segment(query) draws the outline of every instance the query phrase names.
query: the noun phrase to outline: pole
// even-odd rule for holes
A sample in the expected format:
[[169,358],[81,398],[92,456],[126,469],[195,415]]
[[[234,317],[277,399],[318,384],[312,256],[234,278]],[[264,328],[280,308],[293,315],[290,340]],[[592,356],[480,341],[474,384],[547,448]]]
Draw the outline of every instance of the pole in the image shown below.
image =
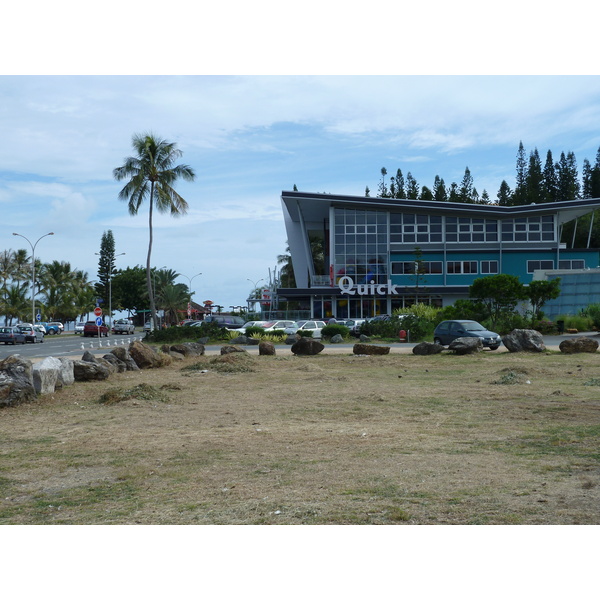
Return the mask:
[[35,323],[35,249],[39,241],[45,237],[51,235],[55,233],[51,232],[40,237],[34,244],[25,236],[17,233],[13,233],[14,236],[18,236],[24,238],[30,245],[32,249],[32,325],[36,324]]

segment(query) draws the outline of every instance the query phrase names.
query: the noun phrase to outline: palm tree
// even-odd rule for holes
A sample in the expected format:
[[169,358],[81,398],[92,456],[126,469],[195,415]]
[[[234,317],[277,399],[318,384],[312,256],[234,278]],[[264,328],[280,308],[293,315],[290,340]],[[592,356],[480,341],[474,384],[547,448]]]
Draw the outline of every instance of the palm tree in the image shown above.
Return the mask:
[[151,256],[153,239],[152,220],[154,205],[160,213],[169,211],[173,217],[187,212],[188,204],[172,187],[179,178],[192,182],[196,176],[192,168],[186,165],[174,165],[175,161],[183,154],[174,144],[157,137],[151,133],[146,134],[135,134],[131,140],[136,156],[126,158],[124,165],[113,170],[113,175],[117,181],[129,179],[119,194],[119,199],[128,202],[129,215],[136,216],[140,207],[146,199],[149,205],[149,240],[146,269],[146,281],[154,329],[158,326],[151,276]]

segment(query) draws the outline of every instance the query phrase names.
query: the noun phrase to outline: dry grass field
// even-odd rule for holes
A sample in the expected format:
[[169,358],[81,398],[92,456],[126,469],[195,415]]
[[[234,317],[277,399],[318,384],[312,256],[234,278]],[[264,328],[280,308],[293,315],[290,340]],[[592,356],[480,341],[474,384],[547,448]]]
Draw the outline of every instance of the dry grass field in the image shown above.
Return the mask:
[[556,351],[536,355],[485,352],[471,356],[440,355],[425,357],[402,353],[371,357],[329,352],[329,346],[320,356],[295,358],[286,348],[273,357],[250,355],[208,356],[176,362],[163,369],[113,375],[107,382],[79,383],[31,404],[0,410],[0,524],[600,524],[600,361],[597,354],[562,355]]

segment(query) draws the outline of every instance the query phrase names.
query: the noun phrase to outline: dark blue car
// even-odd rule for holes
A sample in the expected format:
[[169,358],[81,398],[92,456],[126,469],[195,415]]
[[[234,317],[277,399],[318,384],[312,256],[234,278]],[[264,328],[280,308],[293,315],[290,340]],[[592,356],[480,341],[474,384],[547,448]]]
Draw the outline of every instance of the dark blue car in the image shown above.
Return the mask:
[[497,333],[489,331],[478,322],[470,320],[450,320],[441,322],[434,330],[434,342],[443,345],[447,345],[456,339],[462,337],[479,337],[482,341],[484,347],[488,347],[491,351],[498,349],[501,343],[501,338]]

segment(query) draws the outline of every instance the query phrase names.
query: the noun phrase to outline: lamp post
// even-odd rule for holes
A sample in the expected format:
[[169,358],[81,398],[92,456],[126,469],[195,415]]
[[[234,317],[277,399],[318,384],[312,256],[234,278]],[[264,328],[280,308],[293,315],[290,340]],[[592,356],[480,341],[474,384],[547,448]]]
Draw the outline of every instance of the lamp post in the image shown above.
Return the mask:
[[51,232],[42,236],[33,244],[28,238],[21,234],[13,233],[14,236],[18,236],[24,238],[30,245],[32,249],[32,325],[36,324],[35,323],[35,249],[37,245],[40,240],[47,236],[53,235],[55,233]]
[[202,275],[202,273],[195,274],[191,279],[187,276],[182,274],[179,275],[185,277],[189,282],[189,293],[188,314],[188,318],[192,317],[191,316],[190,311],[189,311],[192,299],[192,291],[191,286],[193,279],[197,277],[198,276]]
[[[246,280],[250,282],[253,284],[253,294],[256,295],[256,291],[258,287],[258,283],[264,281],[264,277],[263,279],[260,279],[255,282],[253,280],[249,279]],[[250,303],[248,299],[248,311],[249,309],[249,305]]]
[[[109,283],[109,316],[110,320],[109,327],[109,333],[112,328],[112,277],[113,263],[115,258],[119,256],[125,255],[127,253],[121,253],[113,256],[108,269]],[[100,256],[100,253],[95,253],[95,254]]]

